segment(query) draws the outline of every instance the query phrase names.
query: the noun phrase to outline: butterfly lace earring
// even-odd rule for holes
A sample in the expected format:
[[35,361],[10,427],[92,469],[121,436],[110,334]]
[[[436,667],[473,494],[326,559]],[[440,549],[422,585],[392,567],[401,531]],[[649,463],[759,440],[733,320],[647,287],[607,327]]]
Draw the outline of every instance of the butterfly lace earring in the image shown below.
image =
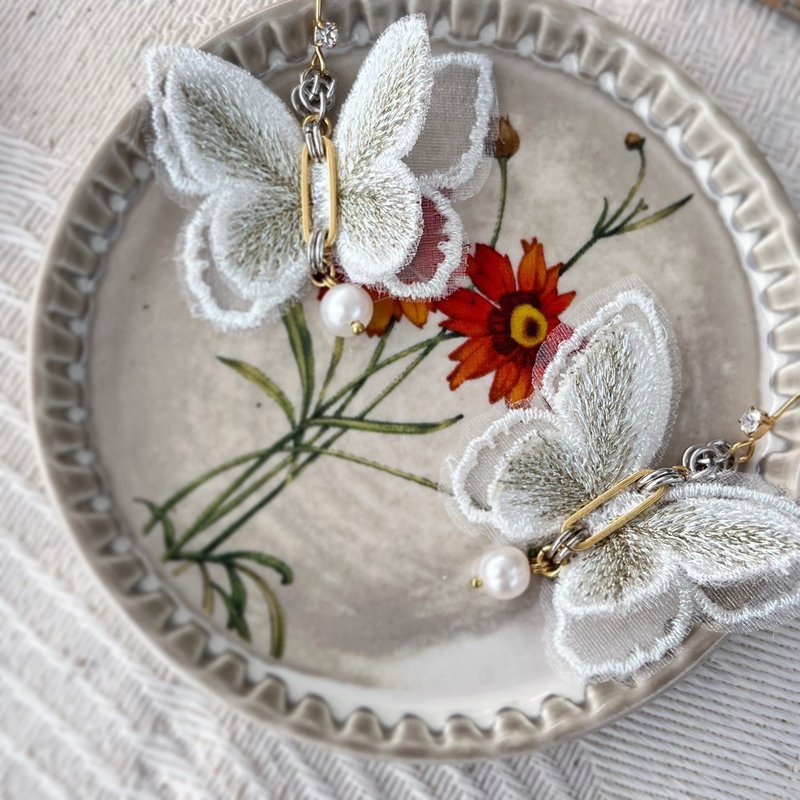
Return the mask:
[[542,603],[547,615],[547,641],[552,658],[586,680],[626,679],[665,660],[698,623],[724,632],[774,624],[795,613],[800,605],[800,507],[760,477],[740,470],[753,455],[757,443],[800,398],[792,397],[773,415],[752,407],[739,420],[744,438],[734,443],[718,440],[688,448],[679,466],[658,467],[674,420],[679,387],[677,348],[665,314],[643,283],[634,282],[613,287],[564,317],[565,325],[548,336],[533,370],[537,389],[532,405],[507,411],[446,464],[447,499],[455,520],[470,531],[484,532],[504,546],[487,551],[471,584],[495,598],[509,600],[525,594],[533,576],[542,576]]
[[275,317],[310,286],[328,289],[320,307],[324,325],[338,337],[363,333],[372,315],[372,301],[364,285],[405,300],[439,299],[453,289],[464,267],[466,236],[454,203],[479,190],[489,170],[486,142],[490,134],[494,96],[490,60],[476,54],[456,53],[432,57],[425,18],[419,14],[403,18],[386,28],[367,57],[334,125],[331,115],[338,87],[323,53],[337,43],[337,26],[323,18],[321,0],[317,0],[310,61],[291,97],[302,122],[298,125],[286,105],[250,73],[213,55],[187,48],[159,48],[148,54],[148,96],[153,107],[154,156],[170,189],[195,208],[185,231],[180,259],[193,313],[224,331],[251,328]]

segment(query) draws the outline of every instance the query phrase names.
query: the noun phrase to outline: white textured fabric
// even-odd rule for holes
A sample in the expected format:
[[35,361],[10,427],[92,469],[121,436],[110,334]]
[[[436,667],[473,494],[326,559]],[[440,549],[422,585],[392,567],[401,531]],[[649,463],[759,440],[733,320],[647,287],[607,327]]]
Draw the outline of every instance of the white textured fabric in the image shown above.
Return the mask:
[[[465,231],[449,199],[456,190],[462,197],[467,187],[477,188],[485,150],[494,98],[490,60],[472,52],[432,58],[424,15],[404,17],[389,26],[367,54],[333,131],[337,168],[339,233],[333,248],[338,267],[352,282],[382,288],[397,296],[418,299],[441,298],[464,261]],[[306,247],[299,227],[302,139],[299,122],[285,104],[255,77],[217,57],[192,48],[160,47],[147,52],[146,62],[155,140],[152,153],[170,190],[200,203],[185,229],[181,258],[193,312],[224,331],[255,327],[311,287]],[[438,263],[417,265],[416,254],[425,234],[424,197],[443,219]],[[312,167],[311,176],[315,223],[326,228],[333,223],[325,212],[329,193],[326,170]],[[449,131],[451,152],[441,153],[442,129]]]
[[[142,88],[139,82],[141,50],[157,43],[197,43],[226,24],[265,5],[259,0],[161,0],[42,3],[32,0],[3,0],[2,83],[0,87],[0,488],[0,796],[12,800],[62,798],[224,798],[292,800],[396,798],[404,800],[564,800],[785,799],[800,796],[800,623],[764,633],[729,638],[699,669],[650,704],[602,730],[539,755],[463,766],[411,766],[350,759],[276,737],[189,685],[142,641],[100,590],[43,496],[27,417],[25,348],[31,290],[56,213],[98,143]],[[684,65],[754,136],[800,207],[800,28],[753,0],[596,0],[590,5],[639,34]]]

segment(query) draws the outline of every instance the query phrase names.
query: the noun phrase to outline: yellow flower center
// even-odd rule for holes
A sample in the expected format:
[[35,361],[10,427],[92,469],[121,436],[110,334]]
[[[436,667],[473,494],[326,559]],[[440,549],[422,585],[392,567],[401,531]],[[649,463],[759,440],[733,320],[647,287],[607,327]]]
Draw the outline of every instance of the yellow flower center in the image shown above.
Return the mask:
[[513,340],[523,347],[530,348],[538,346],[546,338],[548,326],[547,320],[541,312],[531,304],[521,304],[513,309],[510,319],[510,334]]

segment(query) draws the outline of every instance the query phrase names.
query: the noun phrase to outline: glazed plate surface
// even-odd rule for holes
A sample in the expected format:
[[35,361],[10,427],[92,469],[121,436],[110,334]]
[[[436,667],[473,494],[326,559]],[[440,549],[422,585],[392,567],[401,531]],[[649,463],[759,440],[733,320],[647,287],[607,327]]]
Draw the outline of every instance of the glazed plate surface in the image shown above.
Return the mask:
[[[490,409],[491,375],[450,388],[451,354],[461,342],[437,337],[443,316],[431,311],[424,324],[405,315],[385,335],[348,341],[328,383],[335,343],[320,325],[317,295],[305,297],[302,356],[292,349],[291,327],[278,323],[247,334],[223,335],[191,316],[175,261],[186,212],[166,195],[147,166],[148,114],[142,103],[102,146],[66,210],[43,274],[33,346],[33,395],[43,464],[56,501],[100,579],[141,628],[182,667],[233,703],[288,732],[374,755],[438,759],[502,755],[528,750],[595,727],[649,698],[702,658],[717,638],[697,630],[665,669],[633,686],[581,686],[546,662],[536,590],[505,604],[468,589],[473,564],[488,543],[460,532],[435,488],[443,460]],[[800,390],[794,344],[800,264],[797,222],[778,183],[752,144],[698,87],[648,47],[589,12],[546,0],[460,3],[332,3],[328,13],[339,25],[341,43],[329,58],[344,97],[372,40],[409,9],[427,14],[435,52],[476,49],[492,58],[500,108],[520,135],[520,148],[509,160],[505,215],[496,248],[518,264],[522,240],[539,239],[548,265],[574,260],[558,287],[581,299],[625,276],[640,275],[661,299],[676,329],[682,357],[683,394],[668,459],[675,462],[688,443],[735,436],[737,416],[754,401],[772,408],[777,398]],[[223,31],[207,48],[251,70],[286,101],[305,59],[310,8],[290,1]],[[282,389],[293,408],[351,396],[349,412],[393,425],[345,431],[329,448],[348,457],[314,451],[328,440],[310,438],[298,460],[278,469],[287,450],[266,453],[287,431],[286,410],[232,364],[252,365]],[[605,197],[614,210],[642,173],[636,196],[647,204],[638,217],[685,202],[654,223],[589,243]],[[497,164],[484,189],[461,208],[471,241],[490,243],[501,197]],[[800,461],[780,442],[762,465],[768,478],[794,491]],[[632,132],[644,138],[645,168],[629,138]],[[198,524],[210,509],[223,513],[209,525]],[[169,512],[152,521],[153,507]]]

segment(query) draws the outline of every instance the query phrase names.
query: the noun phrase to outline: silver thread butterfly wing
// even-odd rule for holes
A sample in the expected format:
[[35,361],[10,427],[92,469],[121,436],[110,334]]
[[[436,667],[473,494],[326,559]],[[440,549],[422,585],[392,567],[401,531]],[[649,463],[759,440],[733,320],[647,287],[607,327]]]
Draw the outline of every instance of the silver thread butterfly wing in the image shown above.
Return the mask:
[[[462,225],[450,202],[479,188],[493,99],[490,62],[472,53],[432,58],[424,18],[417,15],[401,19],[386,30],[366,59],[333,132],[339,167],[340,233],[335,257],[350,280],[386,289],[397,296],[421,299],[441,296],[462,263],[465,244]],[[191,49],[162,48],[148,54],[148,93],[153,107],[154,155],[173,190],[199,203],[186,227],[181,258],[194,312],[224,330],[254,327],[306,288],[308,273],[305,248],[300,229],[300,155],[302,143],[298,120],[278,98],[251,74],[214,56]],[[441,132],[437,116],[430,113],[431,97],[460,98],[460,108],[444,114],[451,126],[451,145],[434,164],[423,154],[436,152]],[[439,226],[434,268],[414,261],[426,222],[423,211],[426,203],[435,210]],[[323,175],[313,174],[315,209],[326,208]]]
[[153,153],[169,184],[181,195],[199,203],[185,229],[180,257],[193,311],[224,330],[251,327],[298,292],[307,275],[302,237],[297,221],[300,213],[300,173],[298,156],[303,144],[296,118],[278,98],[249,73],[214,56],[189,48],[159,48],[148,53],[148,93],[153,109],[154,144]]
[[[800,603],[800,513],[797,506],[756,476],[729,472],[692,480],[670,490],[661,502],[588,551],[574,556],[555,581],[544,583],[542,600],[548,614],[548,637],[554,658],[584,679],[626,678],[670,655],[698,621],[723,631],[773,623]],[[458,515],[505,543],[540,545],[553,540],[565,518],[614,484],[642,467],[656,466],[670,431],[677,392],[677,352],[664,314],[644,287],[630,284],[598,307],[576,310],[581,318],[554,348],[542,350],[537,372],[541,377],[536,407],[509,411],[472,442],[450,466],[450,482]],[[589,522],[591,532],[640,502],[642,497],[626,491]]]

